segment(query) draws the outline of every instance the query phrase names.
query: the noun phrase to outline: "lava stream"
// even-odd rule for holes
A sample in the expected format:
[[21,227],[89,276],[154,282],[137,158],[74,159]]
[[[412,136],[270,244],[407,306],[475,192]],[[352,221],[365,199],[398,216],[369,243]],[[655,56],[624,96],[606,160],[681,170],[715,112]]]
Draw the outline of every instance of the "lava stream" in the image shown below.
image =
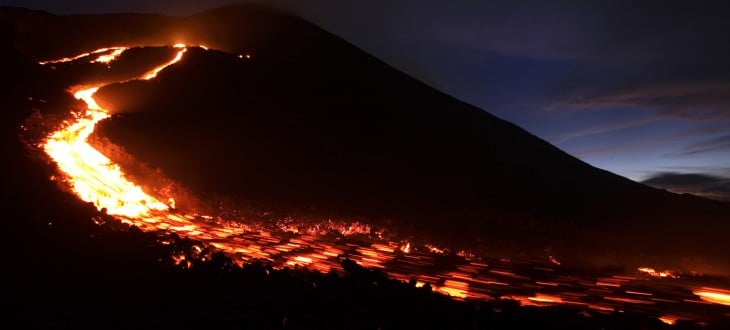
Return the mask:
[[[98,105],[93,96],[100,86],[79,90],[73,94],[76,98],[84,101],[87,105],[86,113],[78,118],[75,123],[51,134],[43,146],[46,152],[66,175],[74,190],[82,200],[94,203],[98,209],[106,209],[108,214],[131,218],[136,217],[149,216],[152,211],[163,211],[169,209],[167,205],[147,194],[138,186],[126,179],[120,168],[114,164],[105,156],[89,145],[87,140],[98,122],[110,116],[108,111]],[[147,79],[155,76],[159,71],[179,60],[187,48],[182,48],[173,60],[156,68],[142,78]],[[122,53],[114,51],[114,57],[101,57],[95,60],[108,63]]]

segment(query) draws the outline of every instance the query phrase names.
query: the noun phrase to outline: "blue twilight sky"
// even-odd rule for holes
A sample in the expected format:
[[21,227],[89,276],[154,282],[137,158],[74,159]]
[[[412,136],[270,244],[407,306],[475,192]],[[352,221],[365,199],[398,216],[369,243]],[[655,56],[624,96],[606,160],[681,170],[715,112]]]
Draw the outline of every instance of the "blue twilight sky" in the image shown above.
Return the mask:
[[[730,1],[490,1],[380,0],[358,1],[324,0],[315,1],[261,0],[294,12],[351,42],[396,67],[435,87],[518,125],[588,163],[638,181],[650,179],[653,185],[730,200]],[[79,0],[0,0],[0,4],[42,9],[61,14],[132,11],[184,15],[234,2],[223,0],[111,0],[101,1]]]

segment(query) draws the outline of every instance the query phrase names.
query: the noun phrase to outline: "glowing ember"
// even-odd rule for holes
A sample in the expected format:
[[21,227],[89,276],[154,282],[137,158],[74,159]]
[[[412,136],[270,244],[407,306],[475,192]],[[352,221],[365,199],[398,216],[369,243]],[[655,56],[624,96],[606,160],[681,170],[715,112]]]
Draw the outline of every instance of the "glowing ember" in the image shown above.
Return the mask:
[[673,272],[669,270],[662,271],[658,271],[653,268],[647,267],[641,267],[637,269],[640,272],[653,277],[662,278],[677,278],[678,276]]
[[109,54],[99,56],[96,60],[95,60],[90,63],[104,63],[108,64],[118,58],[118,56],[122,54],[127,48],[125,47],[113,47],[108,49],[113,49],[113,52]]
[[430,252],[438,254],[445,254],[446,252],[446,251],[435,246],[428,244],[425,245],[425,247],[429,249]]
[[505,296],[501,299],[506,299],[518,301],[521,306],[549,306],[558,304],[562,304],[567,303],[559,296],[550,295],[546,294],[539,293],[531,297],[515,295],[511,296]]
[[678,317],[671,315],[665,315],[658,318],[661,321],[669,325],[674,325],[679,319]]
[[561,262],[559,261],[554,257],[553,256],[549,256],[548,258],[550,262],[556,265],[561,265]]
[[406,242],[406,244],[400,247],[400,251],[406,254],[410,253],[411,251],[411,246],[409,242]]
[[692,292],[698,296],[704,301],[712,303],[730,306],[730,290],[726,290],[715,288],[703,287],[699,289]]
[[564,302],[562,298],[558,296],[549,295],[545,294],[537,294],[536,296],[527,298],[530,300],[538,303],[559,304]]
[[437,287],[436,290],[454,297],[462,298],[466,298],[468,293],[468,287],[469,287],[468,283],[452,280],[446,280],[443,287]]

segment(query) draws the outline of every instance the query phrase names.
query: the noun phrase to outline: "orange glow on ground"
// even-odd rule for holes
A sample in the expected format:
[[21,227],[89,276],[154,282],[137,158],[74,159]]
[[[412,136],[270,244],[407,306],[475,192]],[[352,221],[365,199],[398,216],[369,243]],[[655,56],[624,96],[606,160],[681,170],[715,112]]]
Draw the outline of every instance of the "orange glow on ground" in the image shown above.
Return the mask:
[[452,280],[446,280],[443,287],[437,287],[436,290],[442,293],[448,294],[453,297],[462,298],[466,298],[468,295],[468,290],[469,286],[468,283]]

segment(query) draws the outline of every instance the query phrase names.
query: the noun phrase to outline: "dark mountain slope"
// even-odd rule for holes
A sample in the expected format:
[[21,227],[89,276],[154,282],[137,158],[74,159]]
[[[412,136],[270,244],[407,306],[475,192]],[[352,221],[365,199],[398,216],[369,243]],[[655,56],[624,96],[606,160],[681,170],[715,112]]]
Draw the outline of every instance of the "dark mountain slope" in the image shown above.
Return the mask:
[[0,7],[0,22],[11,27],[9,39],[16,49],[32,59],[39,60],[75,55],[99,48],[111,46],[120,46],[140,43],[153,45],[158,44],[168,44],[174,32],[174,25],[179,19],[160,15],[142,14],[80,15],[57,16],[43,11],[29,10],[22,8]]
[[[195,188],[230,194],[242,193],[245,198],[306,199],[321,197],[321,203],[341,198],[368,200],[359,207],[364,212],[374,207],[425,215],[437,210],[459,210],[483,207],[488,201],[500,205],[522,206],[549,211],[561,204],[569,204],[560,213],[577,209],[571,204],[577,199],[617,198],[622,193],[646,194],[652,190],[609,173],[592,168],[513,125],[435,91],[379,63],[350,57],[361,64],[343,70],[325,51],[318,61],[303,58],[285,63],[267,58],[248,61],[223,54],[192,49],[184,60],[155,81],[110,86],[102,90],[100,96],[107,106],[124,114],[103,126],[102,132],[113,137],[135,132],[123,139],[137,139],[143,149],[158,137],[163,138],[164,152],[149,146],[148,152],[169,161],[165,169],[191,172],[184,175]],[[213,169],[231,166],[219,178]],[[124,144],[136,154],[138,149],[125,140]],[[157,127],[163,119],[171,131]],[[146,128],[130,130],[125,125]]]

